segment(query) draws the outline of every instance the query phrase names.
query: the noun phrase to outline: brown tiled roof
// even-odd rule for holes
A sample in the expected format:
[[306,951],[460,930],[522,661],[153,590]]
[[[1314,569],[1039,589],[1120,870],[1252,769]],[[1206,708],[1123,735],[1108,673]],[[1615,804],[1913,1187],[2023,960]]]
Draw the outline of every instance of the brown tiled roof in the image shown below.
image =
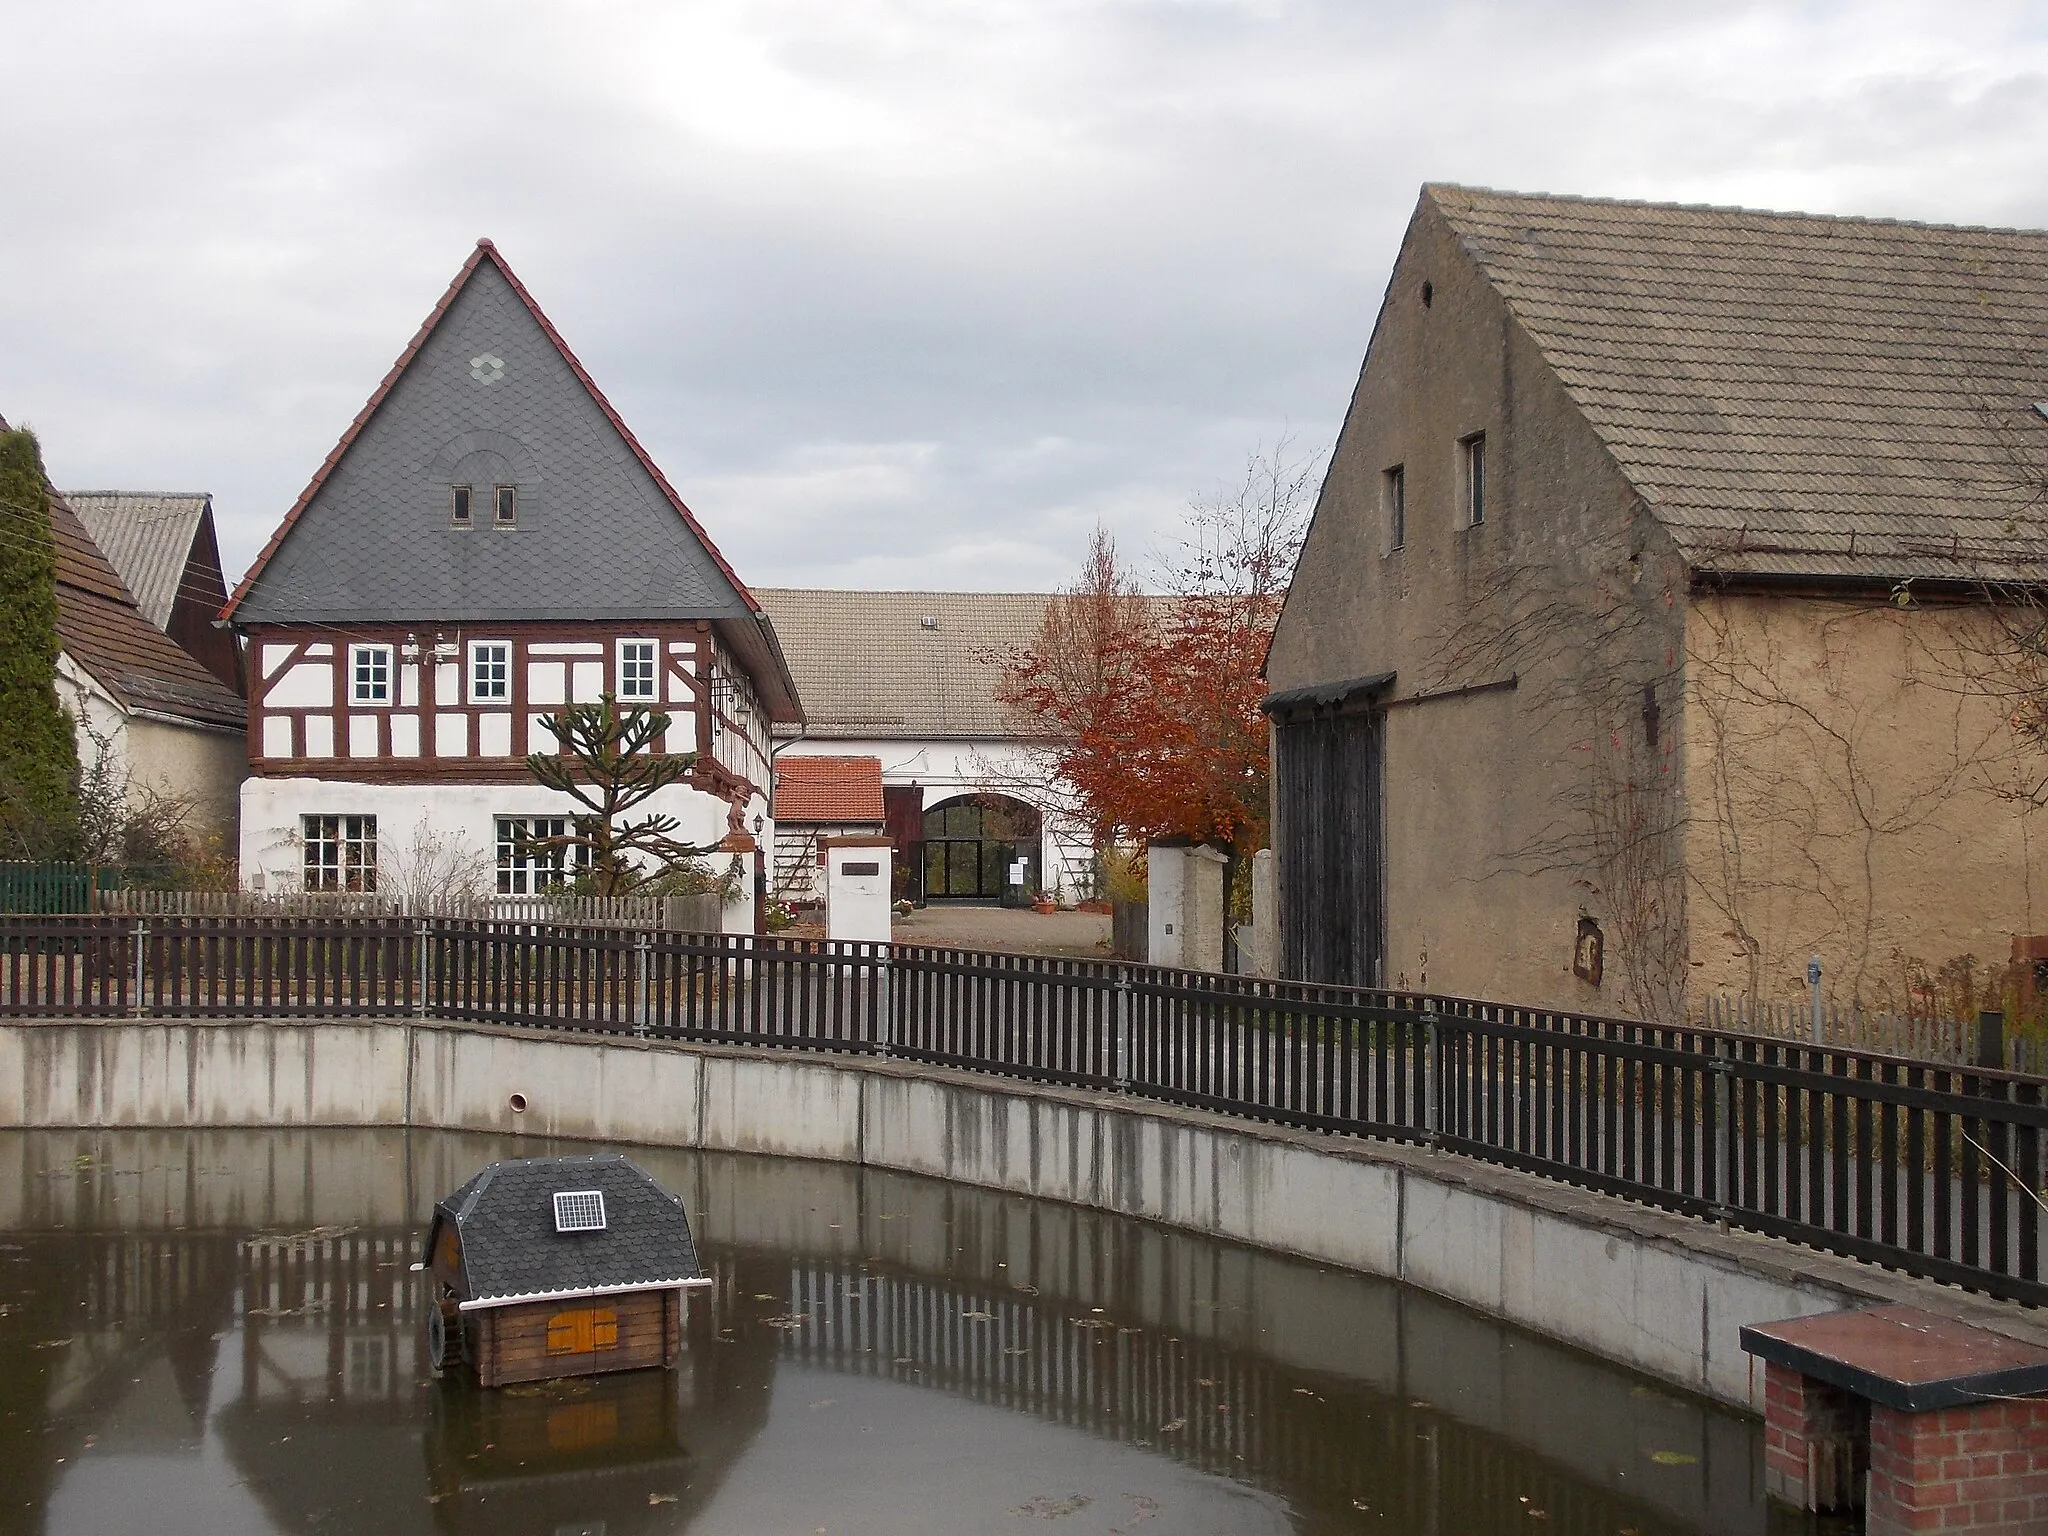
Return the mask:
[[785,752],[777,758],[772,813],[777,822],[882,823],[885,818],[880,759],[872,756],[800,756]]
[[1015,734],[1017,727],[993,694],[1001,666],[989,657],[1029,643],[1036,636],[1050,596],[1043,593],[878,592],[801,589],[755,589],[780,638],[804,705],[810,738],[989,738]]
[[135,600],[65,500],[53,492],[51,510],[56,552],[56,589],[59,645],[127,710],[143,709],[205,724],[242,728],[246,719],[243,701],[141,614]]
[[2029,465],[2048,468],[2048,426],[2030,408],[2048,397],[2048,232],[1945,227],[1876,220],[1511,194],[1435,184],[1423,190],[1531,336],[1623,470],[1695,566],[1736,574],[1891,579],[2038,573],[2048,558],[2048,533],[2021,483]]

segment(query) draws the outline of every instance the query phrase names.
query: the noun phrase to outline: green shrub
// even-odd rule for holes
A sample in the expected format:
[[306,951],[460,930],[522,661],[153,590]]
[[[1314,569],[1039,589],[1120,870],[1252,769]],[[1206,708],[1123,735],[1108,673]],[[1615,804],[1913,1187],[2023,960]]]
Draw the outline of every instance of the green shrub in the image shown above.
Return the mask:
[[75,794],[80,771],[73,722],[60,705],[55,686],[58,645],[54,546],[49,507],[49,489],[35,437],[26,430],[0,430],[0,853],[23,858],[64,858],[75,852],[77,821]]

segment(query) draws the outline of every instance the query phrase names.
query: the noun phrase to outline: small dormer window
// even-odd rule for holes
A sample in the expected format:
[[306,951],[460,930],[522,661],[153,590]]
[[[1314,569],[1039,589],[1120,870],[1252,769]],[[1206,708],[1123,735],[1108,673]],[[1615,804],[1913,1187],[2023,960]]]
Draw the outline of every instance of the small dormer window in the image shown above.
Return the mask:
[[604,1230],[607,1226],[602,1192],[597,1190],[556,1192],[553,1196],[555,1224],[558,1233]]
[[499,527],[516,527],[517,509],[516,487],[509,485],[500,485],[495,488],[495,524]]
[[451,520],[454,527],[461,528],[468,528],[472,526],[472,487],[465,485],[456,485],[451,488]]

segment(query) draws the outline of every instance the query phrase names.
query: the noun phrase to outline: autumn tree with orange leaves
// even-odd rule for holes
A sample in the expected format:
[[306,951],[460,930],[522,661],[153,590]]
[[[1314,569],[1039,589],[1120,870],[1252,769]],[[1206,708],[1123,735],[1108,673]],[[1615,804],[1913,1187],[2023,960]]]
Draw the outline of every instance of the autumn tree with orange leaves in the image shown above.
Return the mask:
[[1263,713],[1263,660],[1303,535],[1320,458],[1290,456],[1285,440],[1271,452],[1252,455],[1242,483],[1224,495],[1193,503],[1179,548],[1159,565],[1160,596],[1146,597],[1107,533],[1098,527],[1080,580],[1053,600],[1034,642],[1005,656],[997,696],[1011,707],[1039,748],[1044,774],[1064,786],[1073,816],[1088,827],[1097,851],[1121,841],[1184,837],[1244,857],[1264,844],[1268,826],[1268,734]]

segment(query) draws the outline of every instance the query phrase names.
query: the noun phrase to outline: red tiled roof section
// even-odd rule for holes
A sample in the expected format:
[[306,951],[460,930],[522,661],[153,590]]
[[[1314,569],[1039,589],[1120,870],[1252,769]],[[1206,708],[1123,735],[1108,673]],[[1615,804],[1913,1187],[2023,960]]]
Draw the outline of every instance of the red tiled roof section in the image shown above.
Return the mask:
[[881,823],[885,820],[880,759],[872,756],[792,756],[783,754],[776,766],[772,813],[778,822]]

